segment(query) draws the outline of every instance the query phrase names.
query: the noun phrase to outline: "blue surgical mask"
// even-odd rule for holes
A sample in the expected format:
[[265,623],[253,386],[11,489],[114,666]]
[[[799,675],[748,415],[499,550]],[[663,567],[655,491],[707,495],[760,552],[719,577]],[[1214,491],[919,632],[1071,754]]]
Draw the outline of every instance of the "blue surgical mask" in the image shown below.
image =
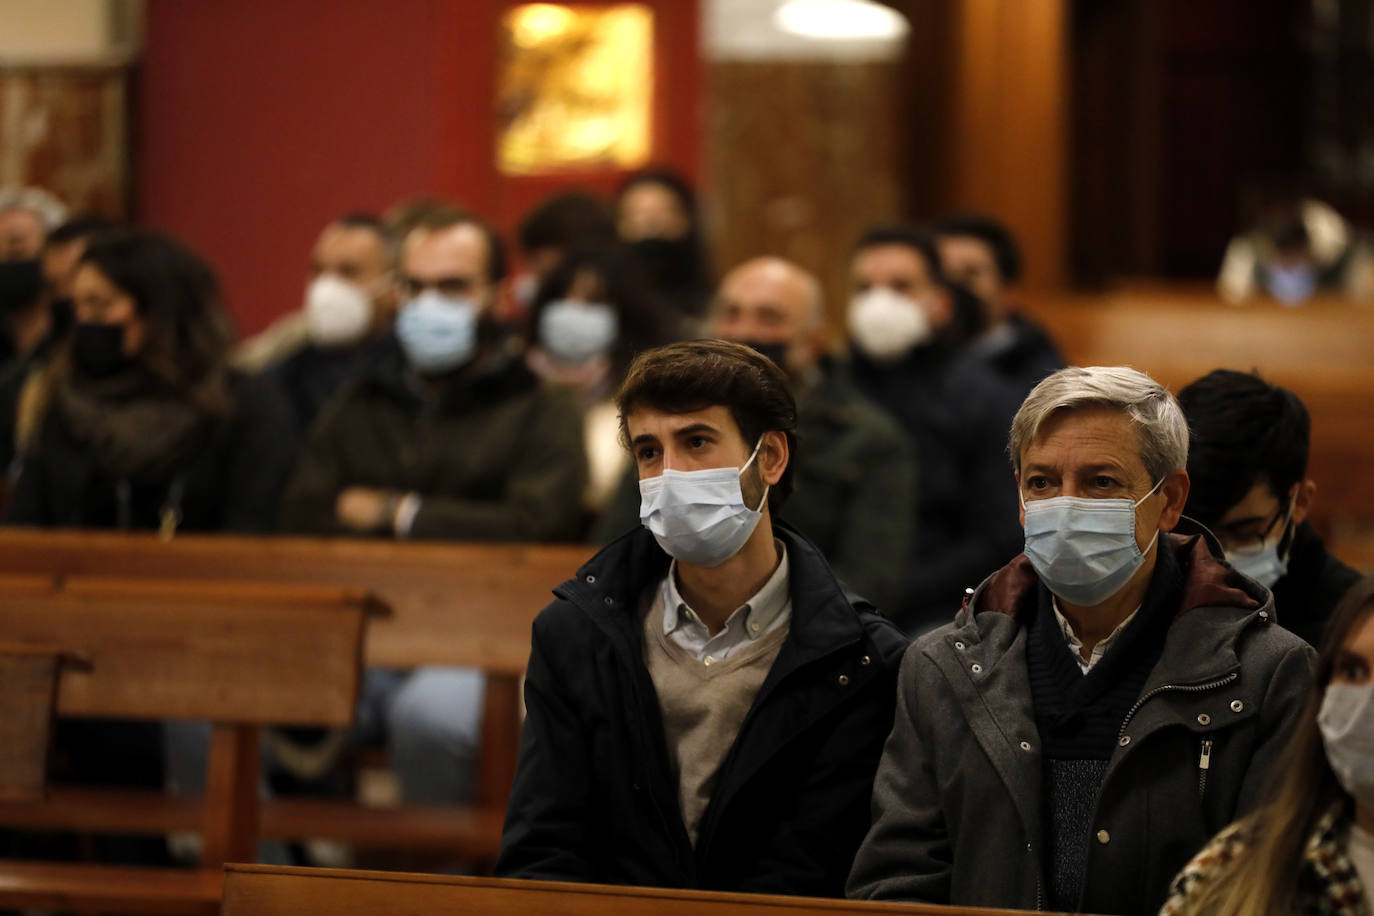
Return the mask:
[[427,290],[401,306],[396,321],[396,334],[409,364],[421,374],[441,374],[459,368],[472,358],[477,346],[478,307],[469,300],[446,297],[433,290]]
[[608,352],[615,343],[618,332],[618,317],[614,309],[609,305],[568,300],[559,300],[546,305],[539,320],[538,333],[540,343],[557,361],[565,363],[581,363]]
[[743,471],[755,460],[762,442],[761,436],[748,461],[740,468],[729,467],[690,471],[664,470],[661,476],[640,480],[641,521],[651,532],[664,551],[679,561],[705,568],[718,566],[739,552],[758,524],[767,495],[767,486],[757,509],[752,509],[745,503],[740,482]]
[[1158,538],[1158,531],[1143,552],[1138,545],[1135,534],[1135,509],[1159,489],[1162,479],[1139,501],[1061,496],[1022,503],[1024,510],[1025,553],[1041,580],[1053,594],[1077,606],[1090,607],[1100,604],[1120,590],[1143,564],[1145,557]]
[[1317,289],[1317,276],[1315,270],[1309,266],[1300,264],[1291,266],[1267,266],[1264,271],[1265,285],[1271,295],[1285,305],[1296,305],[1311,297]]
[[1284,525],[1274,540],[1267,540],[1257,548],[1230,548],[1225,551],[1226,558],[1234,569],[1264,586],[1270,589],[1286,574],[1290,550],[1285,550],[1281,553],[1280,548],[1288,539],[1287,535],[1291,527],[1291,517],[1293,508],[1293,502],[1291,498],[1286,514],[1290,521]]

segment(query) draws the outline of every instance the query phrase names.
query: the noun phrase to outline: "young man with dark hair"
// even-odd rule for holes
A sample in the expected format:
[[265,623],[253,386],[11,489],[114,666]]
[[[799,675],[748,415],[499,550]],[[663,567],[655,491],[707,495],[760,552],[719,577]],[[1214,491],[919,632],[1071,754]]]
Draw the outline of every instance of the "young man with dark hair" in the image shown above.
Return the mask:
[[1280,624],[1316,646],[1337,602],[1358,579],[1360,574],[1332,556],[1307,520],[1317,486],[1307,475],[1311,420],[1305,407],[1295,393],[1268,383],[1256,374],[1219,369],[1187,385],[1178,396],[1194,438],[1187,468],[1193,485],[1186,508],[1187,514],[1214,530],[1232,566],[1272,590]]
[[796,439],[796,408],[783,370],[751,348],[723,341],[697,340],[652,350],[636,358],[617,397],[623,436],[639,471],[643,525],[608,546],[555,591],[556,600],[536,618],[526,684],[527,719],[496,874],[507,877],[814,895],[840,895],[854,853],[867,828],[873,774],[892,720],[896,668],[906,640],[865,601],[845,592],[814,545],[772,518],[788,497]]
[[1021,254],[1015,238],[1005,226],[990,217],[974,214],[957,214],[938,221],[932,227],[944,271],[951,280],[968,288],[979,300],[982,313],[981,329],[967,345],[970,352],[982,359],[1015,387],[1023,397],[1042,379],[1066,364],[1046,330],[1018,311],[1011,296],[1021,274]]
[[939,253],[931,236],[908,226],[875,227],[859,239],[851,259],[852,298],[847,313],[852,346],[849,372],[858,390],[898,420],[915,444],[918,470],[914,521],[915,545],[906,573],[903,602],[887,611],[913,637],[949,621],[958,610],[965,590],[1018,553],[1020,539],[1015,489],[1007,484],[1002,458],[1005,433],[1024,394],[968,351],[969,329],[977,324],[979,307],[973,294],[945,280]]

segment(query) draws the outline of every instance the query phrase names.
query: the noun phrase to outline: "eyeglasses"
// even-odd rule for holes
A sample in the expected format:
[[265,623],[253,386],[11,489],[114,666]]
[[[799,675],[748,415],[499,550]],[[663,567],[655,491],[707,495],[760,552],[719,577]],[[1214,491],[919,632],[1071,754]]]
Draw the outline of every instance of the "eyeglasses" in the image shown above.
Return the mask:
[[1215,532],[1218,538],[1229,552],[1241,554],[1257,553],[1263,549],[1270,535],[1279,523],[1289,516],[1292,505],[1290,500],[1288,504],[1280,506],[1274,515],[1261,530],[1256,530],[1253,522],[1246,521],[1226,526],[1219,526]]

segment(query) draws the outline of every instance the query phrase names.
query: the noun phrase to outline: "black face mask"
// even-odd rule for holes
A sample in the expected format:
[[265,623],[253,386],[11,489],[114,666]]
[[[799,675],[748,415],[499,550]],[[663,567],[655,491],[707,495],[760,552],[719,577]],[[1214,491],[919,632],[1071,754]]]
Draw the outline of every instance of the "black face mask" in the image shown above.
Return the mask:
[[64,336],[75,323],[74,303],[72,299],[67,297],[57,297],[50,300],[49,308],[52,322],[53,336]]
[[40,259],[35,258],[23,260],[0,261],[0,314],[7,314],[19,311],[33,304],[40,296],[43,286],[43,279]]
[[785,361],[787,348],[787,344],[777,343],[765,343],[748,340],[742,340],[738,342],[751,348],[767,358],[786,372],[788,368]]
[[76,325],[72,341],[72,354],[75,365],[81,374],[89,378],[101,378],[114,374],[127,366],[132,361],[123,353],[124,325],[82,322]]
[[702,272],[700,256],[690,237],[676,239],[650,237],[634,241],[630,247],[656,285],[663,288],[677,288],[687,286],[698,281]]

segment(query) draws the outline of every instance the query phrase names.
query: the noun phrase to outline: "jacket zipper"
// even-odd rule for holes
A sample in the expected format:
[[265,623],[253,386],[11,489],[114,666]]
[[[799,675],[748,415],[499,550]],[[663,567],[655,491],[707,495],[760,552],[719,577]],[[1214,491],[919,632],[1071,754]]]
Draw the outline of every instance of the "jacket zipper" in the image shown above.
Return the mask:
[[1201,740],[1201,750],[1198,764],[1199,772],[1199,787],[1198,791],[1200,800],[1205,794],[1213,742],[1211,738]]
[[1147,701],[1160,694],[1170,691],[1177,691],[1187,693],[1200,693],[1219,688],[1235,681],[1239,676],[1238,672],[1232,672],[1224,677],[1213,681],[1198,685],[1176,685],[1168,684],[1159,686],[1142,695],[1132,706],[1124,718],[1118,734],[1118,740],[1125,737],[1127,729],[1133,717]]

